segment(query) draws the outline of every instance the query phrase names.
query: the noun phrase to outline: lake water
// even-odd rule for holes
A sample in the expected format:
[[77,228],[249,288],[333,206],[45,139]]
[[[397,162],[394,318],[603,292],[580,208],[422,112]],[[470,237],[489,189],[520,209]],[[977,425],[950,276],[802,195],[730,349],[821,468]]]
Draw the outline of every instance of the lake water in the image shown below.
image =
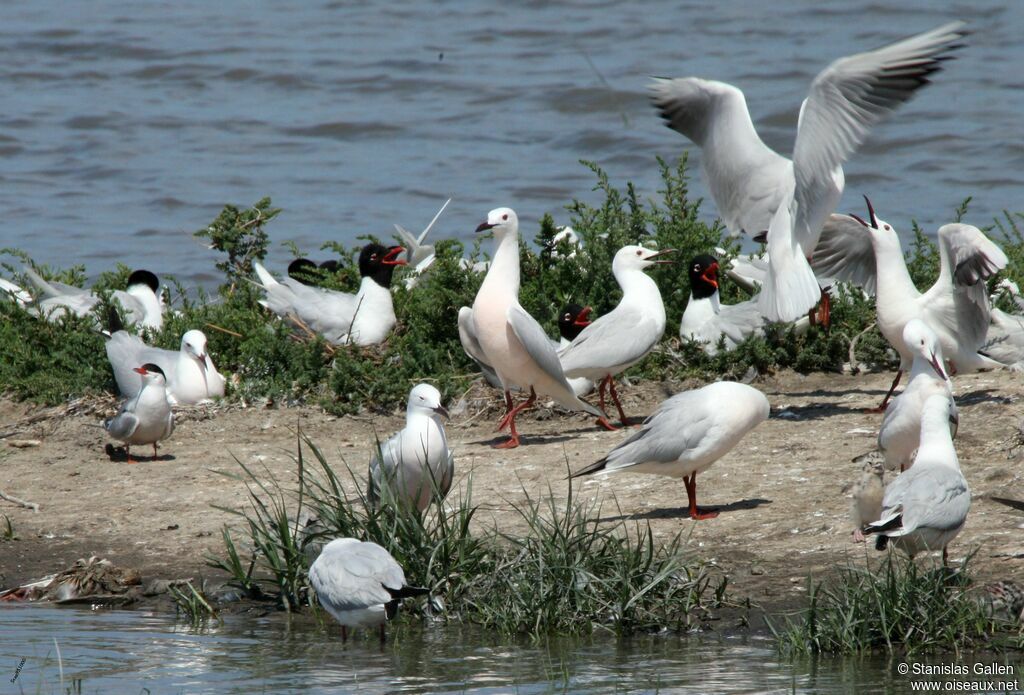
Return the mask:
[[[656,636],[628,639],[555,640],[547,643],[515,642],[472,631],[438,627],[397,630],[384,647],[368,636],[342,644],[335,625],[327,633],[307,616],[289,623],[282,614],[260,619],[229,616],[221,626],[198,630],[176,623],[172,616],[126,611],[96,611],[30,606],[0,607],[0,692],[50,693],[67,691],[89,693],[207,693],[300,692],[435,693],[439,692],[528,693],[662,692],[667,693],[769,693],[912,692],[913,677],[898,675],[899,661],[879,658],[827,659],[795,664],[780,662],[767,640]],[[988,663],[993,659],[965,656],[910,660],[914,663]],[[917,677],[918,682],[950,679]]]
[[733,82],[745,90],[756,123],[769,145],[790,152],[798,107],[812,77],[832,60],[959,18],[970,21],[968,45],[920,96],[879,127],[847,167],[847,190],[841,210],[862,210],[861,193],[870,193],[881,215],[906,230],[912,217],[933,232],[967,194],[975,196],[969,220],[983,227],[1004,208],[1018,209],[1024,173],[1024,41],[1024,3],[849,0],[845,2],[721,3],[714,0],[653,0],[644,3],[592,2],[350,2],[212,3],[193,0],[136,3],[40,1],[5,5],[0,30],[0,88],[5,96],[0,122],[0,245],[20,246],[39,261],[64,266],[82,262],[93,275],[119,261],[207,284],[215,281],[214,255],[190,237],[228,202],[245,206],[268,194],[286,211],[270,228],[275,245],[269,265],[280,270],[288,253],[275,244],[289,239],[312,251],[329,238],[351,243],[358,234],[390,235],[393,222],[419,230],[448,196],[455,196],[437,235],[467,238],[490,207],[515,206],[530,237],[544,212],[567,222],[565,206],[574,196],[594,201],[593,177],[577,160],[598,161],[619,183],[632,179],[643,196],[657,195],[656,155],[675,158],[688,144],[665,127],[645,99],[648,75],[698,75]]

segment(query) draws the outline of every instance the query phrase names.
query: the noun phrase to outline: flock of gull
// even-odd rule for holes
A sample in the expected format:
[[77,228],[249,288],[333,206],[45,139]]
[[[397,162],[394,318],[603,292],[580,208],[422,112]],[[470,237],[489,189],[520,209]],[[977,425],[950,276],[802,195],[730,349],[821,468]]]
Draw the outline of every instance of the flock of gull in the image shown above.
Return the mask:
[[[726,272],[711,254],[698,255],[686,266],[692,291],[678,333],[709,351],[728,350],[777,321],[802,329],[829,321],[829,286],[844,281],[875,297],[879,331],[900,355],[900,367],[886,400],[877,442],[885,460],[867,464],[853,495],[854,540],[875,534],[879,550],[890,543],[909,554],[945,550],[964,525],[972,499],[953,443],[958,421],[950,375],[1017,364],[1024,356],[1024,326],[1019,317],[992,309],[985,282],[1007,266],[1006,255],[976,227],[956,222],[937,230],[941,267],[937,282],[923,293],[912,283],[894,227],[879,218],[868,200],[866,217],[834,214],[844,188],[843,162],[859,147],[872,127],[923,88],[966,37],[962,22],[954,22],[878,49],[837,60],[815,77],[800,110],[792,161],[767,148],[756,133],[742,92],[732,85],[698,78],[655,79],[651,100],[669,126],[701,148],[703,172],[718,212],[730,232],[766,242],[766,253],[735,261]],[[664,336],[667,318],[659,287],[644,270],[671,261],[672,250],[629,245],[616,252],[611,268],[622,294],[616,309],[591,321],[589,307],[569,304],[559,316],[560,341],[554,341],[520,303],[520,242],[517,212],[499,206],[475,230],[492,235],[495,245],[474,303],[457,311],[461,344],[489,382],[503,392],[506,410],[497,428],[510,434],[497,448],[520,446],[516,417],[542,396],[569,410],[589,413],[605,429],[617,429],[606,413],[606,391],[615,404],[622,427],[631,426],[616,392],[615,377],[644,358]],[[691,519],[709,519],[718,513],[697,506],[696,478],[769,416],[769,401],[756,387],[720,381],[672,396],[602,459],[572,474],[648,473],[683,478]],[[409,284],[430,270],[434,251],[425,239],[438,217],[418,237],[398,228],[404,246],[366,245],[359,255],[360,288],[355,295],[318,287],[304,271],[316,265],[302,258],[280,281],[257,262],[254,281],[265,294],[262,305],[285,320],[296,321],[335,343],[376,344],[385,339],[396,322],[390,287],[397,266],[409,265]],[[224,394],[224,379],[212,363],[202,331],[187,331],[177,352],[152,348],[123,329],[108,336],[107,353],[125,402],[106,426],[110,435],[128,445],[156,445],[174,430],[172,405],[197,403]],[[422,511],[453,484],[454,463],[442,420],[448,415],[437,388],[420,383],[409,394],[405,427],[381,445],[370,466],[371,501],[403,501]],[[401,566],[379,545],[348,538],[329,542],[308,571],[321,604],[344,626],[382,625],[403,597],[421,592],[407,585]],[[5,281],[4,288],[43,315],[59,309],[85,314],[99,301],[91,292],[46,281],[29,271],[36,297]],[[141,327],[160,328],[164,309],[153,273],[136,271],[123,292],[114,293],[128,320]],[[719,298],[719,272],[725,272],[757,294],[747,302],[727,306]],[[901,394],[890,400],[904,371],[910,378]],[[596,389],[599,406],[583,399]],[[886,486],[882,476],[900,471]]]

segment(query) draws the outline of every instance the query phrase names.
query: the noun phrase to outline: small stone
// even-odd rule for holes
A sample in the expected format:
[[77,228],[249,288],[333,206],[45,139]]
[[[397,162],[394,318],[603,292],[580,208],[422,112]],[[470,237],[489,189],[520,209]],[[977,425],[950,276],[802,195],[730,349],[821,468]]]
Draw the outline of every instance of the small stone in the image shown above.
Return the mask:
[[7,441],[8,446],[15,448],[20,448],[20,449],[36,447],[41,445],[41,440],[31,439],[18,440],[14,439]]

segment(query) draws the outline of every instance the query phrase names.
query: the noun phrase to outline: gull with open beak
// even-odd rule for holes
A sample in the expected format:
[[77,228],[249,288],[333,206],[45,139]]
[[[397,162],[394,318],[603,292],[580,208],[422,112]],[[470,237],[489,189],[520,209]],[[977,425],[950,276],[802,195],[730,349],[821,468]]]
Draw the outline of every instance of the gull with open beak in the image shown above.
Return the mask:
[[[533,405],[538,394],[546,395],[568,409],[585,411],[607,422],[606,414],[576,396],[566,378],[554,346],[539,324],[519,303],[520,271],[518,217],[511,208],[496,208],[488,213],[487,220],[477,227],[476,232],[490,231],[494,235],[496,247],[492,262],[474,301],[471,312],[465,324],[469,341],[481,354],[482,362],[492,367],[503,387],[507,413],[499,424],[498,430],[510,428],[510,437],[496,448],[512,448],[519,445],[519,436],[515,426],[515,417],[523,410]],[[530,394],[524,402],[513,407],[511,391],[515,386]]]
[[432,499],[443,499],[451,488],[454,471],[454,457],[448,446],[441,418],[450,416],[441,402],[441,394],[434,386],[424,383],[413,387],[408,396],[405,427],[382,444],[378,454],[373,457],[369,471],[369,498],[376,505],[382,497],[381,488],[386,485],[391,493],[391,499],[409,504],[422,512],[427,509]]
[[925,293],[920,292],[914,284],[906,265],[898,235],[890,224],[878,218],[867,197],[868,221],[854,215],[832,215],[824,227],[814,260],[815,269],[838,280],[858,283],[867,290],[874,288],[878,329],[901,356],[900,367],[889,391],[879,408],[883,411],[904,373],[911,368],[915,351],[904,340],[904,328],[911,319],[921,319],[937,336],[942,354],[954,374],[995,368],[1003,365],[978,352],[986,339],[990,321],[990,304],[985,281],[1007,266],[1008,260],[1004,252],[975,226],[959,223],[945,224],[937,232],[940,261],[939,278]]
[[[590,306],[584,307],[574,303],[570,303],[565,306],[559,316],[558,324],[560,337],[560,341],[557,348],[560,355],[582,331],[591,323],[589,316],[592,311]],[[595,383],[586,377],[568,378],[570,385],[576,395],[581,397],[590,393],[595,389]]]
[[382,342],[394,327],[396,320],[390,288],[395,268],[408,263],[399,256],[406,250],[400,246],[386,248],[378,244],[369,244],[362,249],[359,258],[359,271],[362,278],[358,293],[352,294],[307,285],[290,277],[278,282],[258,261],[253,264],[261,287],[267,296],[259,302],[279,316],[303,325],[335,344],[373,345]]
[[157,442],[171,437],[174,427],[174,418],[166,387],[166,379],[162,367],[152,363],[147,363],[131,370],[140,376],[141,385],[134,397],[124,402],[115,416],[104,421],[103,426],[110,436],[124,442],[128,464],[134,463],[130,453],[130,445],[152,444],[154,460],[158,456]]
[[[660,257],[674,252],[674,248],[656,251],[634,244],[620,249],[613,258],[612,270],[623,294],[616,308],[592,322],[560,354],[561,363],[567,377],[572,378],[584,377],[598,383],[601,408],[605,408],[605,390],[609,388],[623,424],[629,424],[614,386],[613,377],[640,361],[648,354],[663,336],[666,322],[665,308],[657,284],[643,271],[655,265],[673,263]],[[603,425],[612,428],[606,420]]]
[[[885,467],[890,470],[898,468],[902,472],[912,465],[914,453],[919,445],[922,409],[927,399],[934,394],[944,395],[952,399],[951,381],[943,366],[942,350],[937,335],[921,319],[911,319],[903,330],[903,342],[912,349],[914,355],[908,385],[901,394],[890,402],[884,416],[878,435],[878,445],[885,458]],[[951,408],[950,435],[955,438],[958,422],[958,413],[954,403]]]
[[137,393],[142,383],[132,364],[151,363],[160,367],[166,378],[168,398],[175,405],[191,405],[223,396],[225,389],[225,379],[217,370],[207,350],[207,339],[202,331],[193,328],[182,336],[180,351],[167,350],[146,345],[141,338],[122,330],[115,331],[106,343],[106,352],[120,391],[124,396]]

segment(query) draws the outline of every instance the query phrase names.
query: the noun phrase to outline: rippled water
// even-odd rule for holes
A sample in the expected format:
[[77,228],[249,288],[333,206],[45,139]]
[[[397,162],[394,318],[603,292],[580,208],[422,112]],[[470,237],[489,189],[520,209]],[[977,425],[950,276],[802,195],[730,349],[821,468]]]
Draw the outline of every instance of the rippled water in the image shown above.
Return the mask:
[[[177,625],[171,617],[139,612],[110,612],[28,606],[0,608],[0,692],[63,692],[80,680],[81,692],[215,693],[290,692],[331,689],[336,692],[407,693],[464,692],[482,693],[615,692],[716,693],[754,693],[911,692],[913,678],[898,675],[899,662],[880,659],[821,659],[813,663],[781,663],[767,641],[711,638],[646,637],[617,641],[611,638],[586,641],[556,640],[548,643],[510,642],[469,630],[440,629],[398,631],[384,647],[368,637],[341,644],[335,626],[327,633],[307,618],[289,623],[280,615],[262,619],[228,617],[222,626],[201,631]],[[959,660],[936,658],[927,663],[972,663],[979,660],[964,654]],[[22,658],[25,662],[13,685],[11,680]]]
[[545,211],[565,222],[564,206],[573,196],[592,199],[593,177],[577,160],[598,161],[619,183],[630,178],[644,195],[656,195],[655,156],[675,157],[686,141],[662,125],[644,96],[648,75],[702,75],[732,82],[744,88],[757,125],[770,145],[789,152],[800,102],[813,75],[832,60],[961,17],[971,22],[968,46],[927,91],[879,128],[848,167],[844,209],[860,209],[860,193],[870,193],[883,217],[905,228],[913,217],[933,231],[966,195],[976,196],[969,219],[984,226],[1004,207],[1018,208],[1024,158],[1022,41],[1024,2],[847,2],[725,3],[709,0],[657,0],[643,4],[607,2],[432,3],[210,3],[191,0],[140,3],[39,1],[5,6],[0,32],[0,157],[0,245],[17,244],[43,263],[85,263],[92,274],[118,261],[176,274],[186,281],[212,282],[214,257],[190,237],[228,202],[246,205],[267,194],[287,211],[271,227],[274,242],[293,240],[309,251],[329,239],[352,241],[358,233],[390,234],[393,222],[420,229],[448,195],[455,196],[439,234],[467,238],[487,210],[502,203],[517,207],[529,231]]

